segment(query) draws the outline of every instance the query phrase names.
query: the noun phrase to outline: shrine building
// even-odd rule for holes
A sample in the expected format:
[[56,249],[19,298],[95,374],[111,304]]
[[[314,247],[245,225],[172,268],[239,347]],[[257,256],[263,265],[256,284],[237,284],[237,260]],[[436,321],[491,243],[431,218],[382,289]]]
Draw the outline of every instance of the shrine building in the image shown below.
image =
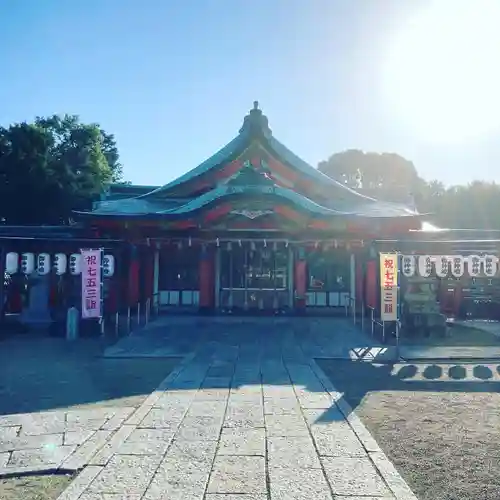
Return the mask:
[[186,174],[160,187],[113,186],[105,198],[90,212],[77,213],[79,220],[101,239],[127,241],[116,261],[128,286],[128,301],[135,301],[141,295],[157,295],[161,307],[196,308],[207,311],[300,311],[309,306],[343,310],[348,295],[355,290],[355,259],[364,256],[371,240],[379,238],[395,239],[421,226],[421,216],[413,209],[402,204],[379,201],[355,191],[321,173],[290,150],[273,135],[266,117],[255,102],[238,133],[227,145]]
[[[163,310],[178,312],[292,314],[313,313],[343,313],[352,300],[366,302],[363,292],[367,262],[377,260],[379,251],[454,252],[452,241],[463,242],[464,238],[449,233],[429,234],[422,230],[423,218],[411,205],[379,200],[352,189],[323,174],[291,151],[273,135],[266,117],[255,102],[235,137],[220,150],[184,175],[162,186],[112,185],[91,211],[75,213],[76,225],[67,227],[25,228],[0,227],[0,243],[4,252],[26,252],[70,255],[82,248],[100,248],[114,257],[115,272],[104,280],[104,311],[109,313],[151,300]],[[77,276],[56,276],[52,273],[52,295],[74,296],[77,304],[80,287]]]

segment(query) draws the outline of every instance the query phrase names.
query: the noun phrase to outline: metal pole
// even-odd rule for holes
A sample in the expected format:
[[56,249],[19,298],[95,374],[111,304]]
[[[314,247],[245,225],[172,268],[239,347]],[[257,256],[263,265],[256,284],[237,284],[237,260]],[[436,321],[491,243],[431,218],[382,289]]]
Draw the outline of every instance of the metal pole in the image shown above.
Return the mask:
[[399,320],[397,320],[396,323],[396,352],[398,360],[399,360],[400,355],[399,350],[399,331],[400,327]]
[[385,321],[382,320],[382,330],[383,342],[385,345]]
[[145,318],[145,323],[148,324],[149,320],[150,301],[150,299],[149,297],[146,301]]
[[131,310],[130,305],[127,310],[127,333],[130,334],[131,330]]
[[1,278],[0,285],[0,322],[3,321],[6,310],[5,304],[6,300],[6,292],[4,286],[4,282],[6,263],[7,252],[6,248],[2,247],[0,249],[0,280]]
[[115,314],[115,336],[118,337],[119,333],[119,314],[118,310]]
[[364,301],[362,301],[361,306],[361,326],[363,332],[364,330],[364,314],[365,310]]
[[137,325],[140,326],[140,314],[141,310],[140,306],[140,302],[138,302],[137,307]]
[[100,330],[101,336],[104,336],[105,334],[105,318],[103,317],[101,317],[100,322]]
[[352,298],[353,317],[353,322],[355,326],[356,323],[356,299],[354,298]]
[[372,338],[374,335],[374,309],[372,308],[370,309],[371,313],[371,332]]

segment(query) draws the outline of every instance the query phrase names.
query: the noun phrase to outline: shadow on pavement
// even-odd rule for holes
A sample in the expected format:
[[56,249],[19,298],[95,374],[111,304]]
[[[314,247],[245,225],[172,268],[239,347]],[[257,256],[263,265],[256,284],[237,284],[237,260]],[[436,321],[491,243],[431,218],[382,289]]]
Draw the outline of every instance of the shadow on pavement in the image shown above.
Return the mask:
[[[500,393],[500,365],[479,364],[429,363],[391,363],[383,364],[360,361],[336,360],[321,360],[316,361],[354,412],[368,393],[377,392],[391,392],[396,391],[415,392],[486,393]],[[320,418],[327,419],[328,412]],[[334,418],[336,412],[330,412]]]
[[161,359],[105,359],[101,357],[104,346],[98,339],[83,339],[70,343],[62,339],[45,337],[31,334],[23,334],[8,338],[0,343],[0,415],[19,413],[28,413],[91,404],[122,406],[135,406],[152,391],[156,388],[159,384],[179,362],[179,358]]

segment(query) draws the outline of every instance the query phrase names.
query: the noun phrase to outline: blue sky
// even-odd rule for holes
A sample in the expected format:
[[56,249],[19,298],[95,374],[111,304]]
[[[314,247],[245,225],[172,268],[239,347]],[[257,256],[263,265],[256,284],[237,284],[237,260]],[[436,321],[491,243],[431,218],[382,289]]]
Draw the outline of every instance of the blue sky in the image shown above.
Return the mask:
[[259,100],[275,136],[312,165],[338,151],[350,148],[398,153],[412,160],[425,178],[437,178],[447,183],[467,182],[475,178],[500,179],[492,166],[500,159],[500,140],[492,132],[451,145],[426,141],[400,120],[387,96],[381,72],[396,31],[415,14],[415,9],[428,0],[186,0],[87,0],[83,2],[56,0],[1,0],[0,59],[3,65],[0,80],[0,125],[54,113],[78,114],[83,121],[96,122],[116,136],[126,178],[138,184],[163,184],[200,163],[235,136],[254,100]]

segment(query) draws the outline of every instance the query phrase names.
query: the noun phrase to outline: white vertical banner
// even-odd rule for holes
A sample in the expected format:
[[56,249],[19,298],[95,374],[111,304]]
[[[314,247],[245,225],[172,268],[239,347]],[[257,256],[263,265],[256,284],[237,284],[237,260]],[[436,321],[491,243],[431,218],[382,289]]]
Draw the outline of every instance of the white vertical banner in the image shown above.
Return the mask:
[[98,319],[102,317],[101,287],[102,275],[102,249],[81,249],[81,256],[82,302],[82,319]]
[[382,321],[398,321],[398,255],[394,253],[380,253],[380,274],[381,296],[381,317]]

